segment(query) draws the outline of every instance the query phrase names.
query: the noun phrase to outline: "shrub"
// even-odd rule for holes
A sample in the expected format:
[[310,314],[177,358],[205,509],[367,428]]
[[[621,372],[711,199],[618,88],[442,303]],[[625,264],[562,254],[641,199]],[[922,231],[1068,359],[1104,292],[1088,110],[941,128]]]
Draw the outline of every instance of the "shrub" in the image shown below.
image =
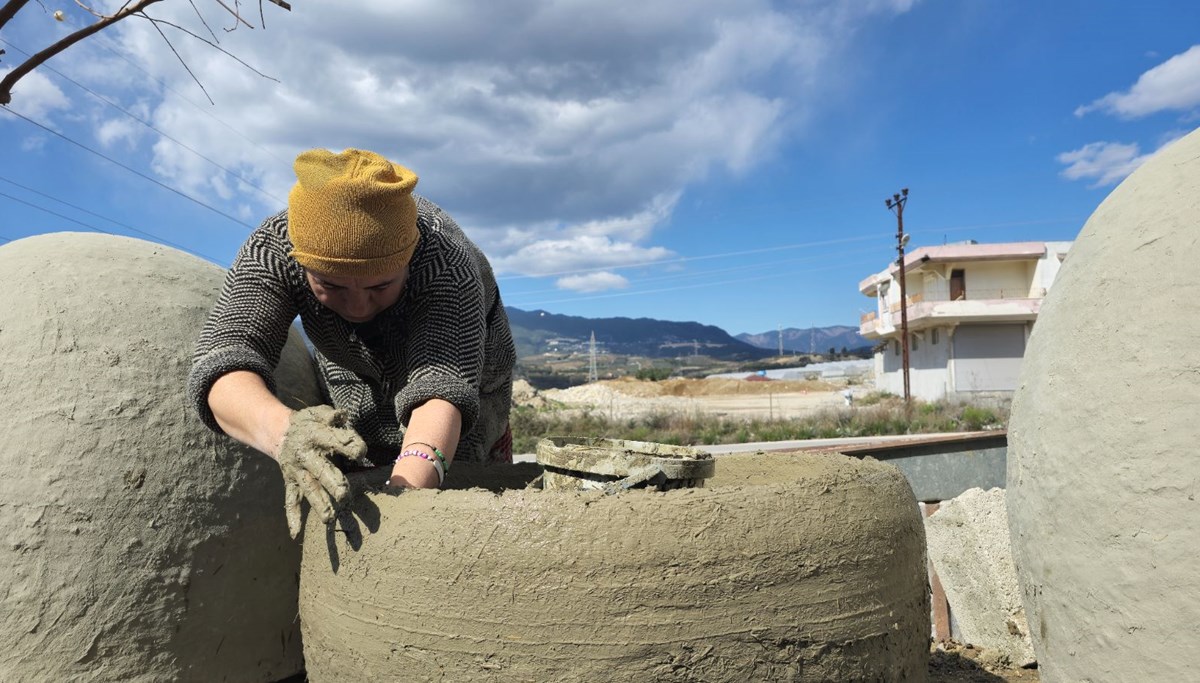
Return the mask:
[[676,445],[709,445],[763,441],[963,431],[972,431],[1003,426],[1007,418],[1007,410],[966,404],[953,406],[943,402],[927,403],[916,401],[910,410],[898,397],[883,393],[875,393],[876,401],[859,401],[857,407],[832,409],[800,419],[750,420],[682,413],[658,412],[639,417],[615,420],[607,418],[605,413],[578,409],[539,410],[526,406],[515,406],[510,417],[516,453],[533,453],[539,439],[550,436],[588,436],[664,443]]
[[672,373],[672,369],[668,367],[650,367],[638,369],[635,374],[636,379],[646,381],[659,381],[664,380],[670,377]]

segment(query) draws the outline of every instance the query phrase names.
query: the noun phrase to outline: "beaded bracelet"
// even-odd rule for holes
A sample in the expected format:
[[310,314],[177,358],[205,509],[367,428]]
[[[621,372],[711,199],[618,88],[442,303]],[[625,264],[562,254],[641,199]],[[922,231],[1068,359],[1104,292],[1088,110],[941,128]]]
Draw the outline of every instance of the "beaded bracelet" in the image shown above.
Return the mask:
[[402,451],[395,461],[397,463],[402,459],[406,457],[419,457],[429,462],[434,466],[439,478],[439,489],[444,482],[445,472],[441,463],[432,456],[419,450],[411,449]]
[[450,464],[445,459],[444,455],[441,450],[431,444],[420,442],[412,442],[408,444],[410,447],[419,445],[426,446],[432,450],[444,469],[444,471],[448,473],[450,468]]

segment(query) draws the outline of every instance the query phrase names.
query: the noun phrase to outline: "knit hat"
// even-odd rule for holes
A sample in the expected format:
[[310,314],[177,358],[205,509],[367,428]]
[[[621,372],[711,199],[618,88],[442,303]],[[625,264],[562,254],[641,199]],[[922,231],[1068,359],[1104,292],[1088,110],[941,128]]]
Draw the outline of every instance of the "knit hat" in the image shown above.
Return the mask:
[[294,168],[298,181],[289,194],[288,213],[288,232],[294,248],[289,254],[301,265],[320,273],[341,277],[372,277],[397,272],[409,262],[418,242],[417,211],[412,191],[419,179],[413,172],[372,152],[348,148],[339,155],[321,148],[302,152],[295,160]]

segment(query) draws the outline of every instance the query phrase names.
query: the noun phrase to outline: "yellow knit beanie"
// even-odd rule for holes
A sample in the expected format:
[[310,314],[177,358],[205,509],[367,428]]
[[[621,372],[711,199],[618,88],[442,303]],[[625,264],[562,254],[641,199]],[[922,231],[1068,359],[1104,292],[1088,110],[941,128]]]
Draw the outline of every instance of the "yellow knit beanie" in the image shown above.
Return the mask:
[[372,152],[348,148],[339,155],[322,148],[302,152],[295,161],[294,168],[298,181],[290,192],[288,206],[288,232],[294,248],[289,254],[305,268],[336,277],[372,277],[398,272],[409,262],[418,242],[417,211],[412,191],[419,179],[413,172]]

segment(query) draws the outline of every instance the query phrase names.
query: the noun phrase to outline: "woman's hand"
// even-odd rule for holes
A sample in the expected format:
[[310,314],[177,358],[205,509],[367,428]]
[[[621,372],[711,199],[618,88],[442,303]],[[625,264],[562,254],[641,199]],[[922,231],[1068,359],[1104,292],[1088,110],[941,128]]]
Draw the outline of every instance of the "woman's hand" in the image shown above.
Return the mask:
[[391,486],[411,488],[438,488],[439,484],[438,474],[433,463],[418,456],[406,456],[398,460],[393,466],[392,473],[387,484]]

